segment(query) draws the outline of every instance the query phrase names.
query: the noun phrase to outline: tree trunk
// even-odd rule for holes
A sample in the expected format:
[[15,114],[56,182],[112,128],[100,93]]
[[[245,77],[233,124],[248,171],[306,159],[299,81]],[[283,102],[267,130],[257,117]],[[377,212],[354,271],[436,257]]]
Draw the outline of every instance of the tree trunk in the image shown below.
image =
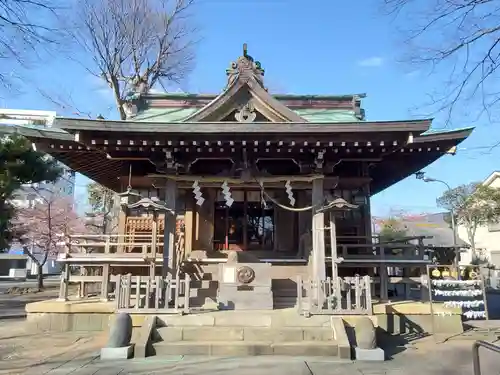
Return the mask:
[[37,264],[37,287],[39,291],[43,290],[44,286],[43,281],[43,265],[39,264]]
[[473,261],[476,257],[475,235],[475,231],[473,231],[473,229],[470,225],[466,227],[467,233],[468,238],[471,252],[471,261]]

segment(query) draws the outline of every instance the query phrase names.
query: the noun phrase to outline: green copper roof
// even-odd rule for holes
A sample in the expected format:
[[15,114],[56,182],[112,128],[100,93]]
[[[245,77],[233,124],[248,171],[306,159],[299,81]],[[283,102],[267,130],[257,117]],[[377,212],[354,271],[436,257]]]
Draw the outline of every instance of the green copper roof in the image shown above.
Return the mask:
[[432,128],[422,134],[423,135],[435,135],[453,133],[465,131],[469,131],[474,129],[474,127],[463,127],[465,128],[445,129],[436,129]]
[[30,138],[39,138],[56,139],[61,140],[70,141],[74,140],[74,136],[67,132],[62,129],[54,128],[50,127],[50,128],[41,126],[25,125],[12,125],[0,124],[0,134],[8,135],[11,134],[16,134]]
[[[140,112],[135,117],[130,119],[130,121],[159,122],[182,122],[184,118],[186,118],[196,112],[199,108],[190,107],[192,108],[150,108]],[[293,111],[309,122],[356,122],[361,121],[355,116],[354,111],[333,109],[298,109]]]
[[310,122],[356,122],[360,121],[355,115],[354,111],[350,110],[334,109],[312,109],[300,109],[294,110],[298,115],[302,117],[306,120]]
[[150,108],[140,112],[134,117],[129,120],[132,121],[157,122],[181,122],[185,118],[186,118],[200,109],[195,107],[188,108],[184,108]]
[[[325,95],[303,94],[272,94],[272,96],[279,100],[294,99],[314,99],[318,100],[339,99],[349,99],[354,97],[362,99],[366,97],[366,93],[359,93],[355,94],[331,94]],[[156,99],[183,98],[214,99],[220,94],[197,94],[180,92],[166,93],[150,93],[152,92],[140,96],[146,99]]]

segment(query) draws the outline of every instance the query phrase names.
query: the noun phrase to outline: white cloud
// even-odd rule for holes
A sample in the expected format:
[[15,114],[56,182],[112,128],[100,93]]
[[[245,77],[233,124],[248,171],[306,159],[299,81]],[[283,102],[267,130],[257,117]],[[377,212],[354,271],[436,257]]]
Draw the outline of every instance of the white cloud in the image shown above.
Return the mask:
[[153,94],[163,94],[166,92],[163,90],[154,88],[150,88],[148,91],[148,93]]
[[376,57],[372,57],[368,58],[358,61],[358,65],[364,67],[378,67],[384,64],[384,59],[381,57],[374,56]]
[[420,75],[420,71],[416,70],[414,71],[412,71],[405,74],[405,77],[409,79],[412,79],[418,77]]
[[105,99],[109,100],[113,100],[113,93],[112,91],[104,80],[100,78],[93,75],[89,74],[88,79],[88,81],[90,85],[90,89]]

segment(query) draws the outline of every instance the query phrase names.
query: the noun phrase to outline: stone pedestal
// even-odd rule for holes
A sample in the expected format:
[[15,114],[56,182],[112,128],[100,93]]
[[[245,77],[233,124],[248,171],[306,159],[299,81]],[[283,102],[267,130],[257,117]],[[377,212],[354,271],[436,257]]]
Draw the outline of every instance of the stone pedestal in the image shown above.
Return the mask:
[[249,258],[244,262],[240,262],[239,254],[231,252],[228,256],[228,262],[220,265],[220,273],[218,295],[218,301],[219,309],[234,310],[273,310],[273,296],[271,286],[271,264],[260,262],[258,259],[253,262]]
[[130,343],[133,326],[131,316],[126,313],[119,313],[116,317],[111,327],[108,341],[105,347],[101,349],[100,356],[101,360],[127,359],[132,357],[133,353],[134,345]]
[[355,356],[356,360],[363,361],[384,361],[385,359],[385,354],[384,350],[380,348],[366,349],[365,349],[357,347],[355,349]]
[[130,345],[125,347],[109,348],[111,347],[101,348],[100,357],[101,360],[110,360],[127,359],[131,358],[134,352],[134,345],[132,344]]
[[354,328],[356,341],[355,354],[356,360],[363,361],[385,361],[385,354],[383,350],[377,346],[375,328],[372,320],[368,317],[362,317],[357,320]]

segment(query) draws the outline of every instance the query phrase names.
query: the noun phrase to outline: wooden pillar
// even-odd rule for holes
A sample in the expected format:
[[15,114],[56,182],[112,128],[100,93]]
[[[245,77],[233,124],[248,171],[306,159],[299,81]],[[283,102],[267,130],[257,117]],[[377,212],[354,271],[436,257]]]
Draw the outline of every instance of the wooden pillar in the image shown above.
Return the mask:
[[102,279],[101,288],[101,300],[104,301],[108,301],[109,299],[109,290],[110,270],[110,265],[108,264],[104,264],[106,265],[103,265]]
[[363,208],[364,230],[364,234],[367,238],[367,242],[368,244],[373,243],[372,232],[371,208],[370,195],[370,188],[368,184],[364,186],[363,187],[363,191],[364,195],[366,198],[366,202]]
[[163,264],[162,272],[162,276],[165,277],[170,273],[171,275],[177,271],[172,268],[175,266],[175,238],[176,216],[175,212],[177,197],[177,186],[176,181],[167,179],[166,185],[165,200],[166,206],[174,211],[174,215],[168,212],[165,213],[164,234]]
[[[117,232],[118,236],[117,241],[119,243],[124,243],[128,242],[128,238],[125,235],[129,233],[126,233],[127,210],[127,209],[124,208],[119,210],[118,217],[118,225]],[[118,245],[116,251],[120,253],[125,252],[125,246],[121,245]]]
[[[297,249],[295,246],[295,236],[291,234],[295,228],[295,213],[291,211],[279,207],[275,207],[275,243],[278,244],[274,247],[274,251],[277,251],[285,253],[296,253]],[[290,206],[290,203],[287,198],[285,191],[276,194],[275,198],[286,206]]]
[[153,211],[152,215],[152,231],[151,254],[151,260],[149,274],[151,280],[153,280],[156,275],[156,256],[157,252],[158,234],[158,213],[157,211]]
[[334,212],[331,210],[329,213],[329,220],[330,240],[331,254],[332,262],[331,260],[332,270],[332,280],[336,280],[338,276],[338,256],[337,251],[336,230],[336,226]]
[[246,250],[248,249],[248,223],[246,219],[248,216],[248,195],[246,190],[243,191],[244,197],[244,216],[245,220],[243,222],[243,249]]
[[389,283],[388,270],[387,266],[385,262],[385,248],[382,246],[378,248],[380,252],[380,259],[381,261],[379,269],[380,283],[380,298],[383,302],[388,300],[388,289]]
[[313,180],[312,197],[313,212],[312,221],[312,278],[318,280],[326,280],[325,247],[325,236],[324,229],[325,225],[324,212],[317,209],[324,207],[324,190],[323,186],[324,180],[322,178]]
[[67,301],[68,294],[68,290],[70,274],[70,267],[68,263],[67,262],[64,266],[64,270],[62,276],[60,284],[60,288],[58,300],[61,301]]
[[197,206],[196,218],[195,223],[196,227],[195,232],[195,250],[213,251],[214,247],[213,248],[214,227],[214,214],[215,204],[217,197],[217,190],[212,188],[203,188],[203,195],[206,200],[202,206]]
[[194,198],[190,197],[192,198],[187,198],[186,205],[186,210],[184,220],[184,235],[185,241],[184,245],[185,253],[185,257],[188,257],[193,249],[194,225],[194,204],[195,206]]

